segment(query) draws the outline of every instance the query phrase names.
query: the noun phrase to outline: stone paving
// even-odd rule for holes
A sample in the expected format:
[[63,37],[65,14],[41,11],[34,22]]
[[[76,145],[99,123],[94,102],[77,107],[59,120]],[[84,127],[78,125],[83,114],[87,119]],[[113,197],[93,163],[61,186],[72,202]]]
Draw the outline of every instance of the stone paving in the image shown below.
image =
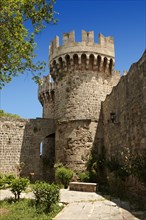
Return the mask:
[[81,192],[73,191],[62,189],[60,192],[61,202],[67,204],[65,207],[53,220],[142,220],[146,219],[142,217],[143,213],[141,212],[134,213],[130,212],[130,207],[128,202],[124,202],[119,199],[113,199],[113,201],[111,201],[98,194],[94,193]]
[[[60,202],[66,205],[65,206],[64,209],[52,220],[146,220],[143,215],[145,214],[142,212],[135,212],[130,210],[130,207],[128,202],[121,201],[120,199],[112,199],[112,201],[111,201],[109,196],[106,197],[106,198],[100,195],[95,193],[83,192],[74,191],[70,191],[67,189],[61,189],[60,192]],[[9,189],[5,190],[0,190],[0,200],[2,200],[6,198],[13,197],[13,195]],[[32,192],[28,192],[30,193],[23,193],[21,194],[21,198],[34,198],[34,196]]]

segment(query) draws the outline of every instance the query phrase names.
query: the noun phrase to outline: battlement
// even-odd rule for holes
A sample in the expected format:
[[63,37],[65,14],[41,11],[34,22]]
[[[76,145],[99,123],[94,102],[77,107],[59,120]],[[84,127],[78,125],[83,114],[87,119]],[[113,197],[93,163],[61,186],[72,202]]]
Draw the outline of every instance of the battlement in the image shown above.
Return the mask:
[[44,102],[52,101],[54,98],[55,83],[53,82],[51,82],[50,75],[46,76],[44,76],[41,81],[41,84],[39,85],[38,94],[38,98],[42,105],[44,104]]
[[61,76],[61,77],[69,71],[77,70],[81,71],[88,70],[94,71],[101,72],[105,73],[105,77],[110,77],[114,68],[114,41],[112,37],[106,37],[101,34],[98,35],[98,43],[95,43],[94,38],[94,33],[93,31],[87,32],[83,30],[82,31],[82,41],[80,42],[75,42],[75,35],[74,31],[73,31],[69,33],[65,33],[64,32],[62,42],[63,40],[63,44],[61,47],[59,44],[59,38],[57,35],[55,38],[51,43],[50,48],[49,58],[50,60],[50,73],[54,80]]
[[50,58],[50,62],[55,58],[60,55],[69,53],[80,52],[82,53],[88,51],[88,52],[97,53],[101,55],[105,55],[114,58],[114,41],[112,37],[106,37],[102,34],[99,34],[98,37],[98,42],[97,44],[94,40],[94,31],[87,32],[84,30],[82,30],[82,41],[80,42],[75,42],[75,33],[74,31],[67,33],[63,33],[62,45],[59,45],[59,38],[57,35],[51,43],[49,50]]

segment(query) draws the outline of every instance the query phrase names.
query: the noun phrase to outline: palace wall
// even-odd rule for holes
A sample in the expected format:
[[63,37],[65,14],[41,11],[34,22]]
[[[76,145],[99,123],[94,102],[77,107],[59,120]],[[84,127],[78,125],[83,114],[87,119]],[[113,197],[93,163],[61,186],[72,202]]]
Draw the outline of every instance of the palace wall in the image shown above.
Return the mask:
[[[42,161],[40,155],[40,145],[43,140],[50,135],[54,134],[54,121],[50,119],[31,119],[27,120],[23,119],[0,118],[0,172],[3,173],[15,173],[15,174],[29,177],[32,173],[34,179],[43,179],[42,165]],[[44,154],[46,150],[44,145]]]
[[121,153],[127,151],[127,155],[128,157],[128,152],[132,153],[141,150],[146,149],[146,51],[140,60],[132,65],[127,75],[123,76],[116,87],[114,87],[110,95],[107,96],[105,100],[102,104],[104,136],[104,144],[106,148],[107,153],[109,157],[114,156],[120,156]]

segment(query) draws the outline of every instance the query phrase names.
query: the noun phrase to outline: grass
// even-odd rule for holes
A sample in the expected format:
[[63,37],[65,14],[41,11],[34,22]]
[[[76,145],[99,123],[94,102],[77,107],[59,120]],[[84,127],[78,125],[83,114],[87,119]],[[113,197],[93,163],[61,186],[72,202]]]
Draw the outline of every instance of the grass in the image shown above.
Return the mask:
[[57,206],[59,205],[54,205],[50,213],[44,213],[40,211],[42,210],[36,210],[32,200],[28,199],[22,199],[18,202],[13,202],[15,201],[11,200],[0,201],[0,220],[30,220],[28,219],[35,220],[52,220],[62,209],[62,207]]

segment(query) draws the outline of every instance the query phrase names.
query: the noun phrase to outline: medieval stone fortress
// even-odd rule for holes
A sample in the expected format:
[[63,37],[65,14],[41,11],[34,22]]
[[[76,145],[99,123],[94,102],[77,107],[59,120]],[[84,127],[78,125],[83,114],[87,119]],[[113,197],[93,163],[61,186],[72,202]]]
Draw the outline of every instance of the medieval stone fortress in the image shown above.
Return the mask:
[[[86,170],[86,166],[92,151],[95,155],[99,154],[104,145],[107,158],[116,157],[122,160],[122,155],[129,157],[134,153],[143,153],[146,148],[146,51],[139,61],[133,64],[128,72],[121,76],[119,72],[114,70],[115,57],[114,48],[114,41],[112,37],[106,37],[101,34],[98,35],[98,44],[94,40],[94,31],[88,32],[82,30],[82,42],[75,42],[75,33],[73,32],[63,34],[63,43],[59,46],[59,38],[55,37],[49,48],[49,55],[50,75],[43,78],[38,93],[38,97],[43,109],[43,118],[24,120],[26,119],[16,119],[0,118],[0,150],[1,172],[6,173],[12,172],[17,173],[21,164],[24,164],[21,168],[21,175],[28,176],[33,173],[33,179],[54,179],[53,172],[55,163],[61,163],[65,166],[71,168],[76,174]],[[49,167],[44,164],[42,160],[49,164]],[[42,151],[40,156],[40,146]]]

